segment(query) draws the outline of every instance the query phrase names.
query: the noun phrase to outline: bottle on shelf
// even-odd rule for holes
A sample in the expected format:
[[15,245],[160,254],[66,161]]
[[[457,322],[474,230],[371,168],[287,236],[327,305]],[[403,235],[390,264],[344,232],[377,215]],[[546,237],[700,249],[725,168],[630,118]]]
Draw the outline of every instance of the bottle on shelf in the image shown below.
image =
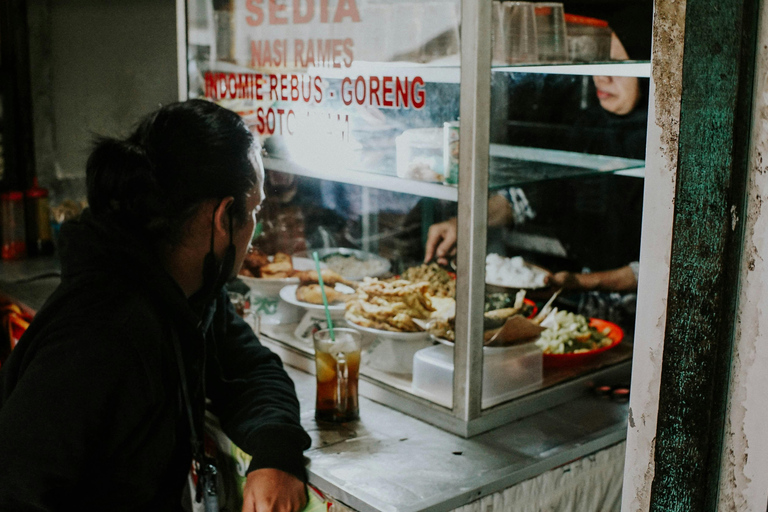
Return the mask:
[[50,218],[49,197],[48,189],[39,186],[36,177],[33,182],[33,186],[25,191],[26,227],[27,235],[26,239],[27,245],[27,251],[30,256],[40,256],[53,254],[54,248]]
[[2,215],[2,247],[0,255],[4,260],[12,260],[21,259],[27,256],[24,210],[24,194],[20,191],[6,191],[0,195],[0,208]]

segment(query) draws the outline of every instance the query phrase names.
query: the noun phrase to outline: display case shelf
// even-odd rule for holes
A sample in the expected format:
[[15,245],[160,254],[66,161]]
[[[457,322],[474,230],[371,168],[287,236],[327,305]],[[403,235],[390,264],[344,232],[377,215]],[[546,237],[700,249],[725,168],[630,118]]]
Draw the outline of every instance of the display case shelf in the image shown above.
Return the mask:
[[[491,152],[489,188],[493,190],[551,180],[581,177],[605,173],[620,173],[633,176],[642,176],[643,160],[630,159],[546,149],[496,144],[491,144]],[[282,158],[266,157],[264,161],[266,169],[319,179],[322,179],[443,200],[458,201],[458,194],[456,186],[404,179],[394,175],[394,168],[390,169],[385,168],[378,172],[374,170],[350,169],[339,168],[327,169],[320,167],[305,167]]]
[[[460,83],[460,68],[457,57],[450,57],[427,63],[395,62],[355,62],[349,67],[334,68],[310,66],[306,71],[309,75],[322,77],[328,79],[341,79],[351,76],[360,76],[364,77],[386,75],[412,78],[417,76],[430,83]],[[526,64],[503,66],[493,66],[492,71],[498,73],[522,73],[591,76],[607,76],[650,77],[650,61],[613,61],[609,62],[588,63]]]

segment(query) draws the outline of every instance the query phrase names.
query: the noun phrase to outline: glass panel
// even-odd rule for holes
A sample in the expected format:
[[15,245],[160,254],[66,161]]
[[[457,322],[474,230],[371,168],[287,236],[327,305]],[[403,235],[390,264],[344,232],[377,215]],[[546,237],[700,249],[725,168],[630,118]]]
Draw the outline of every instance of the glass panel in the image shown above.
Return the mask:
[[[485,343],[505,348],[484,347],[483,405],[484,409],[505,401],[631,358],[636,279],[632,269],[639,256],[643,182],[641,178],[644,164],[648,93],[647,66],[642,62],[594,64],[541,64],[541,59],[518,60],[514,55],[504,60],[495,44],[492,76],[488,238],[486,268]],[[611,29],[600,30],[599,35],[584,25],[581,32],[569,30],[568,37],[580,37],[581,43],[596,38],[609,44],[603,51],[610,51]],[[526,7],[538,14],[538,5],[507,1],[506,9]],[[607,277],[595,291],[598,275]],[[609,71],[617,76],[591,75]],[[600,353],[585,353],[616,345]],[[615,345],[623,332],[625,341]],[[596,60],[609,60],[607,53]],[[569,60],[577,60],[571,52]]]
[[[254,256],[241,279],[260,318],[261,334],[311,355],[311,332],[327,325],[321,297],[315,287],[301,287],[294,271],[314,269],[312,253],[317,250],[321,263],[353,283],[325,286],[341,294],[337,299],[329,297],[332,320],[338,326],[355,322],[364,333],[361,375],[411,394],[413,353],[434,343],[424,328],[434,310],[454,308],[454,279],[442,267],[436,289],[418,283],[431,281],[423,266],[425,237],[430,226],[456,216],[456,174],[445,178],[443,153],[444,123],[459,119],[459,0],[282,0],[266,2],[188,0],[190,96],[210,99],[239,113],[262,143],[266,174],[266,200],[260,218],[260,232],[254,243],[265,259]],[[439,383],[436,402],[450,406],[452,383]],[[292,257],[289,266],[273,264],[282,252]],[[363,293],[365,286],[378,287],[379,296]],[[436,384],[428,383],[423,394],[428,396]],[[357,284],[365,278],[377,279],[370,285]]]

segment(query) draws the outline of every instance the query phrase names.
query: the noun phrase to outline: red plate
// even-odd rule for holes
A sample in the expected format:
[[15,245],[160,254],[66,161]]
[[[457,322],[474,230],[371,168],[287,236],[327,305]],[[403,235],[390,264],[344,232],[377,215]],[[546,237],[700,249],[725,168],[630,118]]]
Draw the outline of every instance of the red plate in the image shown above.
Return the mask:
[[591,318],[589,324],[601,332],[606,328],[610,328],[606,336],[613,341],[609,345],[585,352],[560,354],[543,354],[543,364],[545,368],[561,368],[575,366],[590,362],[599,354],[617,346],[622,340],[624,336],[624,332],[617,324],[604,320]]

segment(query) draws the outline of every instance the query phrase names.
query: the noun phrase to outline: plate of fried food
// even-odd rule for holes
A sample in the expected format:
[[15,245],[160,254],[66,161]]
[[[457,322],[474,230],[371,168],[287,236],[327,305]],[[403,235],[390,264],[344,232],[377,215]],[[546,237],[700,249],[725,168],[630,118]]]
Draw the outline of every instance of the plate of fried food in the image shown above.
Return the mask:
[[[294,273],[294,277],[298,280],[298,284],[286,285],[279,291],[280,298],[289,303],[304,308],[309,311],[324,312],[324,304],[317,271],[313,269]],[[329,311],[339,317],[345,310],[345,303],[354,297],[357,284],[342,277],[334,271],[327,269],[321,269],[321,276],[323,280]]]
[[413,282],[401,279],[380,280],[376,278],[366,278],[358,285],[355,296],[347,302],[344,318],[350,325],[373,339],[365,359],[370,367],[389,372],[405,374],[412,374],[413,355],[419,350],[433,344],[428,334],[418,322],[428,319],[436,311],[428,293],[429,283],[425,281]]
[[[238,276],[252,291],[261,296],[277,297],[281,289],[287,285],[300,283],[296,273],[314,269],[314,261],[309,258],[293,256],[279,252],[273,255],[269,255],[257,248],[252,248],[247,254]],[[326,267],[322,263],[321,268]]]

